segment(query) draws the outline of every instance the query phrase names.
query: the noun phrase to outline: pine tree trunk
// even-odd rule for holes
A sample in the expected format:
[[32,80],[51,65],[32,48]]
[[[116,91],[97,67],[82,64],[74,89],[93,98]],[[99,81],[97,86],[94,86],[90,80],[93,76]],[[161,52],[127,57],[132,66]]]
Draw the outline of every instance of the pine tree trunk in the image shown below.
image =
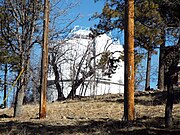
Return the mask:
[[146,90],[150,90],[150,80],[151,66],[151,52],[152,51],[148,50],[147,64],[146,77],[145,91]]
[[19,88],[18,89],[16,93],[15,104],[14,113],[14,117],[19,117],[23,114],[22,105],[23,105],[24,93],[25,89],[24,91],[25,86],[21,85],[23,86]]
[[43,20],[44,18],[43,27],[43,34],[42,51],[41,68],[41,86],[40,99],[39,116],[40,119],[45,118],[46,118],[47,105],[46,104],[47,96],[46,92],[47,94],[47,85],[48,69],[48,45],[49,41],[48,43],[49,27],[49,18],[50,8],[49,10],[50,6],[50,1],[48,0],[44,0],[44,15]]
[[37,91],[35,90],[37,90],[35,86],[33,86],[33,101],[32,102],[36,104],[37,103],[38,103],[37,95]]
[[170,78],[167,85],[168,85],[167,93],[168,91],[167,97],[167,101],[165,111],[165,126],[168,127],[172,127],[173,123],[172,119],[172,115],[173,103],[174,97],[173,86],[172,79],[170,76]]
[[134,0],[128,0],[126,1],[125,2],[125,25],[125,35],[124,33],[125,43],[124,53],[125,61],[124,60],[125,71],[124,76],[125,76],[124,80],[125,84],[124,91],[124,119],[129,122],[134,120],[135,116],[134,103]]
[[7,101],[6,97],[7,87],[7,75],[8,69],[7,64],[5,64],[4,75],[4,100],[3,98],[4,102],[4,108],[6,108],[7,104],[6,99]]
[[164,39],[162,44],[160,46],[159,63],[159,67],[158,82],[158,89],[163,90],[165,90],[164,83],[164,64],[163,59],[164,61],[164,57],[165,49],[164,51],[165,47],[165,39]]
[[[19,117],[21,116],[23,112],[22,109],[23,101],[25,93],[26,84],[25,80],[26,81],[25,77],[25,73],[23,72],[21,75],[19,81],[18,79],[19,84],[18,82],[18,88],[16,92],[15,101],[14,113],[14,117]],[[22,53],[21,60],[21,68],[24,69],[25,65],[26,64],[27,64],[25,61],[24,55]],[[20,70],[19,74],[20,76],[20,72],[21,72]]]

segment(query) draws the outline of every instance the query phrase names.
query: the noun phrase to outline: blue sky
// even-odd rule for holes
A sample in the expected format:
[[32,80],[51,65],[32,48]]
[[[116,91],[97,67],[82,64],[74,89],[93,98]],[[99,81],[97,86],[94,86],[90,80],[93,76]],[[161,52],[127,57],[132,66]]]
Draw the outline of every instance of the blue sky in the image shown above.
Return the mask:
[[94,0],[79,0],[79,5],[75,7],[72,11],[73,11],[72,14],[75,15],[80,14],[81,17],[72,25],[78,25],[86,27],[93,27],[95,23],[99,22],[97,20],[93,21],[89,21],[89,17],[90,19],[94,13],[97,12],[101,12],[102,8],[104,4],[104,2],[105,1],[101,0],[100,1],[95,3]]
[[[93,21],[89,21],[89,18],[96,12],[100,13],[102,10],[104,3],[104,2],[105,1],[101,0],[98,2],[94,3],[94,0],[80,0],[80,2],[78,6],[73,10],[73,13],[76,14],[80,13],[81,14],[81,18],[80,18],[73,24],[74,26],[76,25],[88,27],[93,27],[94,25],[94,24],[98,23],[98,20]],[[153,75],[151,77],[152,81],[151,79],[151,87],[155,89],[156,89],[157,81],[157,71],[158,59],[158,55],[153,55],[152,58],[152,73]],[[119,33],[116,33],[115,36],[119,38],[121,44],[125,43],[124,42],[124,36],[123,32]],[[146,58],[143,62],[144,67],[146,68]],[[145,85],[144,83],[141,85]]]
[[[95,12],[101,13],[102,11],[103,6],[104,8],[104,2],[105,4],[104,0],[99,0],[99,1],[95,3],[94,0],[79,0],[79,2],[78,6],[77,6],[71,11],[70,16],[72,15],[73,16],[77,16],[75,15],[80,14],[80,18],[72,24],[72,26],[76,26],[77,25],[85,27],[92,27],[96,24],[97,24],[99,20],[98,19],[92,20],[94,19],[89,20],[89,18],[91,18]],[[119,38],[121,44],[125,43],[124,42],[124,37],[123,32],[118,33],[116,32],[112,34],[114,35],[112,36],[116,36],[114,37]]]

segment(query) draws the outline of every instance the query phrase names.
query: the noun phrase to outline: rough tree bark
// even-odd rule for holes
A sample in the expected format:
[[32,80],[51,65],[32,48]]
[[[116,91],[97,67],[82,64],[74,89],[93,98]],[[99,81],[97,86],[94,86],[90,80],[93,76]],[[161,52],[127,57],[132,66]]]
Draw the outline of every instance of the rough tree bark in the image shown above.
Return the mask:
[[174,98],[173,83],[172,79],[173,79],[171,74],[169,74],[169,78],[170,78],[167,85],[167,100],[165,110],[165,126],[168,127],[172,127],[173,124],[172,115],[173,104]]
[[[15,101],[14,116],[15,117],[19,117],[21,116],[23,112],[22,107],[24,99],[26,88],[27,90],[27,87],[29,79],[29,72],[30,56],[30,51],[29,49],[26,53],[22,53],[21,58],[21,70],[23,70],[24,71],[20,77],[19,81],[19,85],[16,92]],[[20,73],[21,72],[23,71],[19,71],[19,75]]]
[[45,0],[44,3],[44,15],[43,19],[44,17],[43,28],[43,40],[42,51],[41,72],[41,83],[40,87],[41,85],[40,99],[39,116],[40,119],[45,118],[46,118],[46,109],[47,111],[46,104],[46,99],[47,85],[48,69],[48,43],[49,27],[49,16],[50,8],[50,4],[49,0]]
[[55,57],[52,52],[52,56],[51,65],[52,63],[53,70],[55,77],[55,82],[56,88],[58,92],[58,99],[57,100],[59,101],[63,99],[64,99],[64,95],[61,87],[59,83],[61,81],[59,79],[60,77],[57,64],[55,63],[56,59],[56,55]]
[[127,5],[125,9],[125,42],[124,55],[125,60],[124,64],[125,68],[125,76],[124,99],[124,119],[127,121],[133,121],[135,117],[134,102],[134,0],[127,0],[126,2],[125,0],[125,5]]
[[180,46],[179,44],[175,46],[171,46],[167,48],[165,55],[166,56],[165,60],[166,64],[166,68],[165,72],[166,70],[165,82],[167,85],[167,100],[165,110],[165,126],[168,127],[172,127],[173,125],[173,121],[172,112],[173,108],[174,94],[173,85],[177,83],[178,79],[178,73],[179,69],[177,65],[178,65],[180,58]]
[[148,50],[147,63],[146,76],[145,90],[150,90],[150,80],[151,66],[151,57],[152,51],[150,50]]
[[164,60],[164,55],[165,49],[164,51],[165,47],[165,35],[163,35],[162,38],[163,38],[163,42],[160,46],[159,62],[159,66],[158,81],[158,89],[163,90],[165,90],[164,83],[164,71],[165,73],[164,69],[164,65],[163,58]]
[[[23,112],[22,108],[23,102],[25,91],[25,75],[23,72],[22,74],[18,82],[19,82],[19,84],[16,92],[15,101],[14,113],[14,117],[19,117],[21,116]],[[22,53],[21,58],[21,68],[24,69],[25,67],[25,62],[26,64],[24,56]],[[19,71],[19,75],[20,73],[22,71]]]
[[7,104],[6,100],[8,99],[6,99],[7,85],[7,77],[8,67],[6,62],[4,72],[4,100],[3,98],[4,102],[4,107],[5,109],[7,105],[6,102]]

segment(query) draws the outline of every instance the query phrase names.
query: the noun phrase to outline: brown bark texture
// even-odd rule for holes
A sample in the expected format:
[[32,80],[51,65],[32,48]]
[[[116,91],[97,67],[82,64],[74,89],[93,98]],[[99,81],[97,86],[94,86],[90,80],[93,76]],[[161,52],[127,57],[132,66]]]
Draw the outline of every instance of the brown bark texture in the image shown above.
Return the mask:
[[124,97],[124,116],[125,120],[129,121],[133,121],[135,117],[134,112],[134,0],[127,0],[125,4],[126,5],[125,14],[125,80]]

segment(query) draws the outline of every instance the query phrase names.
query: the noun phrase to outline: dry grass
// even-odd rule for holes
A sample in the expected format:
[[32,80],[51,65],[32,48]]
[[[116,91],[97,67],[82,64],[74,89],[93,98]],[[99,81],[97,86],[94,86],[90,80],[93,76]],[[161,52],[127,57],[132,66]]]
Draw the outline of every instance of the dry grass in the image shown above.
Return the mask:
[[[148,104],[146,105],[140,102],[135,106],[136,118],[135,122],[129,124],[122,121],[123,115],[123,97],[116,95],[108,95],[104,96],[101,96],[94,99],[85,98],[80,100],[71,100],[59,102],[49,103],[47,105],[47,118],[42,120],[38,120],[38,113],[39,109],[38,105],[23,105],[23,115],[19,118],[7,118],[13,115],[13,109],[0,110],[0,130],[2,130],[1,134],[21,134],[19,135],[30,134],[76,134],[80,135],[83,134],[157,134],[161,133],[166,134],[180,134],[180,104],[175,104],[173,110],[174,124],[174,128],[168,130],[164,128],[164,114],[165,106],[164,104],[153,106]],[[137,97],[142,101],[152,102],[151,97]]]

